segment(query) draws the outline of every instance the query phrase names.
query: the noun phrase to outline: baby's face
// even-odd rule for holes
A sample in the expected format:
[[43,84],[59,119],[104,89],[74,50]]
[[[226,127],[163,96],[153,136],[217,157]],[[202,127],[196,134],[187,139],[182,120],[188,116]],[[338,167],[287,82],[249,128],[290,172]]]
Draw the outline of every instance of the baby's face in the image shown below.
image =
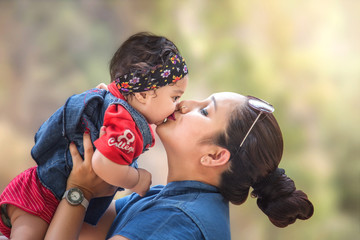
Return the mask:
[[144,112],[142,113],[150,124],[158,125],[164,122],[165,119],[173,114],[175,110],[180,98],[185,91],[188,83],[188,76],[186,75],[185,77],[178,81],[174,84],[164,86],[159,88],[155,90],[153,96],[149,101],[147,106]]

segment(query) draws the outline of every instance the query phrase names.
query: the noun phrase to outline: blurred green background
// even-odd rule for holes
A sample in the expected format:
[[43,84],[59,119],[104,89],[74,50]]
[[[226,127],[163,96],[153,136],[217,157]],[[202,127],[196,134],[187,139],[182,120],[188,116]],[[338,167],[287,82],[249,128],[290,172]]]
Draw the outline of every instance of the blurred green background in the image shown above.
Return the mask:
[[[121,43],[132,34],[141,31],[147,31],[166,36],[175,42],[186,59],[190,72],[190,83],[184,98],[201,99],[214,92],[231,91],[258,96],[272,103],[276,109],[275,114],[282,128],[285,142],[285,150],[283,160],[280,165],[295,182],[298,188],[305,191],[315,206],[314,216],[308,221],[299,221],[284,229],[275,228],[257,207],[254,199],[249,198],[242,206],[231,206],[231,219],[232,239],[270,240],[277,239],[354,239],[360,237],[360,159],[360,98],[358,93],[360,89],[360,2],[355,0],[321,0],[313,1],[271,0],[267,1],[249,0],[138,1],[134,0],[112,1],[10,1],[0,0],[0,192],[20,172],[34,164],[30,155],[34,135],[40,125],[71,95],[93,87],[102,82],[109,82],[108,64],[112,55]],[[149,169],[153,174],[153,184],[165,184],[167,171],[164,151],[159,140],[157,146],[140,158],[140,164]]]

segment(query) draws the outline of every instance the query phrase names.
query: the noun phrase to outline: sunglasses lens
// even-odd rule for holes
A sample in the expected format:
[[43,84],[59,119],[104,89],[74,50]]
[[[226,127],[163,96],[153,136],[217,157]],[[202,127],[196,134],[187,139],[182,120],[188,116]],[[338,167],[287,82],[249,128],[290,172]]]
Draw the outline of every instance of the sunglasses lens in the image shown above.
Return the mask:
[[251,107],[260,111],[269,113],[273,113],[275,109],[274,108],[273,106],[266,102],[262,100],[258,99],[249,99],[248,102]]

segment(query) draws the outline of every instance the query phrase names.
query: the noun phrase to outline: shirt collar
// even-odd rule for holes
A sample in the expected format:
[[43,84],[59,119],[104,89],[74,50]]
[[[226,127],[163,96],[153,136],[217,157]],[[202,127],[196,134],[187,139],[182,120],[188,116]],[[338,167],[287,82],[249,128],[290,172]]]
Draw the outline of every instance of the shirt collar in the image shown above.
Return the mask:
[[161,191],[158,195],[180,195],[178,194],[193,192],[191,193],[198,192],[208,192],[219,193],[218,189],[214,186],[204,183],[197,181],[187,180],[189,181],[176,181],[168,183]]

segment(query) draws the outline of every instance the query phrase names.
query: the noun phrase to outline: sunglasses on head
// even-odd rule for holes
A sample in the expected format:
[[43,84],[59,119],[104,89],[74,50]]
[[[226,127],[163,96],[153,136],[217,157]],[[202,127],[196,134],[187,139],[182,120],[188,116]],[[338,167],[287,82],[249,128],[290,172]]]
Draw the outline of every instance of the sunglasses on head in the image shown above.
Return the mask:
[[254,126],[262,114],[263,113],[273,113],[275,109],[274,108],[273,106],[265,101],[255,97],[249,96],[248,97],[248,104],[251,108],[256,110],[260,112],[259,113],[243,139],[239,147],[242,147],[243,144],[246,139]]

